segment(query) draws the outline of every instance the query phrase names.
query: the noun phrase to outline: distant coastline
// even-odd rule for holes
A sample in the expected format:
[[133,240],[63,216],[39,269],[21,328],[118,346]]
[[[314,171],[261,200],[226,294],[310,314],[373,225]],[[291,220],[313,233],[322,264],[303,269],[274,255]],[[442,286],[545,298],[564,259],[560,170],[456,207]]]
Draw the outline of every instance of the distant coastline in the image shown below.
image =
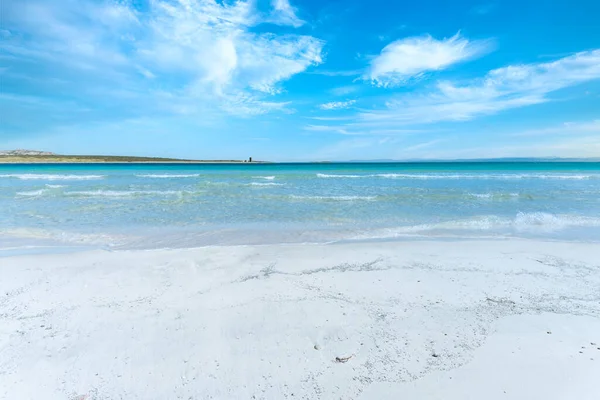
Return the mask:
[[[205,160],[158,157],[125,156],[89,155],[63,155],[47,152],[31,150],[13,150],[9,151],[0,151],[0,165],[5,164],[132,164],[270,164],[274,162],[249,159],[245,160]],[[302,164],[306,163],[315,164],[398,164],[429,163],[433,164],[440,163],[546,163],[574,162],[579,163],[595,163],[600,162],[600,158],[572,158],[540,157],[538,158],[500,158],[478,159],[409,159],[403,160],[381,159],[332,161],[327,160],[302,162],[282,162],[286,164]]]
[[120,163],[143,164],[199,164],[203,163],[210,164],[260,164],[267,163],[263,161],[235,160],[200,160],[154,157],[114,156],[86,155],[29,154],[12,154],[8,154],[0,155],[0,164],[87,164],[94,163],[99,164]]
[[382,161],[368,160],[360,161],[356,160],[348,161],[319,161],[297,162],[286,162],[235,160],[201,160],[152,157],[110,156],[66,156],[62,155],[48,156],[6,156],[0,155],[0,165],[25,164],[139,164],[241,164],[245,165],[258,164],[378,164],[467,164],[490,163],[494,164],[527,163],[540,163],[544,164],[555,163],[599,163],[600,159],[595,158],[581,159],[524,159],[520,160],[510,159],[469,159],[447,160],[412,160]]

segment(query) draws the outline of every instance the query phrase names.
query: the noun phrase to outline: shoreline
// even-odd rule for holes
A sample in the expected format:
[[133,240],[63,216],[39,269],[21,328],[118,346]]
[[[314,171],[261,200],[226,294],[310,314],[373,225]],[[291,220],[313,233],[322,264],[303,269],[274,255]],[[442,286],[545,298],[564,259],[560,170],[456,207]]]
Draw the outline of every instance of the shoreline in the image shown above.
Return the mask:
[[212,246],[199,248],[160,250],[91,250],[66,254],[21,255],[0,258],[2,298],[0,302],[0,369],[0,397],[61,399],[82,396],[92,399],[128,397],[132,399],[193,398],[338,398],[373,399],[418,398],[459,400],[464,398],[529,399],[541,393],[545,399],[579,398],[592,400],[600,395],[595,377],[600,373],[600,350],[589,343],[600,343],[600,267],[597,262],[597,244],[526,239],[501,240],[417,241],[291,245]]
[[[22,230],[0,232],[0,240],[4,240],[8,246],[0,247],[0,258],[10,256],[18,256],[22,254],[43,255],[57,253],[79,253],[94,250],[116,252],[139,251],[191,251],[212,248],[229,249],[253,247],[259,248],[272,247],[283,248],[301,246],[312,247],[325,246],[338,247],[353,246],[406,245],[412,243],[454,243],[458,244],[471,242],[502,243],[512,242],[521,243],[550,243],[600,245],[600,236],[588,234],[584,236],[564,233],[556,236],[528,235],[478,234],[409,234],[391,237],[367,237],[361,238],[353,237],[327,238],[322,231],[307,231],[307,235],[302,238],[287,237],[288,240],[276,241],[275,238],[283,239],[281,232],[271,231],[266,239],[259,240],[255,239],[265,235],[265,231],[256,231],[238,232],[230,236],[224,236],[216,230],[218,238],[211,236],[210,231],[197,231],[189,230],[178,232],[166,232],[162,235],[153,227],[154,233],[128,232],[80,233],[61,231],[31,231],[29,235]],[[318,236],[311,237],[311,233]]]

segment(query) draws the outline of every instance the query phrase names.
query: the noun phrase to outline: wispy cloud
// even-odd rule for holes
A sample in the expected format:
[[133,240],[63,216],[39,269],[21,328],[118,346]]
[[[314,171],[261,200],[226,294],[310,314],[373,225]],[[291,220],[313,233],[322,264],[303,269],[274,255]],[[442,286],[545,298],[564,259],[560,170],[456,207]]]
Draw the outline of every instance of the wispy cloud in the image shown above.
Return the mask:
[[420,77],[428,72],[442,70],[454,64],[478,57],[491,50],[492,42],[488,40],[471,41],[457,34],[447,39],[438,40],[429,35],[405,38],[393,42],[384,47],[379,55],[372,57],[369,67],[363,75],[363,79],[372,82],[375,86],[390,87],[401,85],[412,79]]
[[424,159],[431,158],[429,154],[436,151],[447,139],[435,139],[423,141],[419,136],[414,135],[406,135],[404,136],[381,136],[379,137],[365,136],[345,138],[331,145],[326,146],[318,151],[316,157],[320,159],[341,160],[357,159],[358,160],[381,159],[405,160],[419,158]]
[[[336,159],[360,159],[379,158],[402,159],[463,159],[521,157],[597,157],[600,153],[600,121],[580,121],[578,122],[554,125],[532,129],[527,131],[501,130],[487,136],[483,144],[479,141],[470,141],[474,137],[480,137],[481,132],[466,132],[462,130],[449,131],[441,137],[436,129],[433,138],[423,135],[424,132],[413,134],[386,136],[344,136],[337,142],[322,149],[317,158]],[[519,141],[515,141],[515,136],[521,136]],[[323,128],[323,132],[328,130]]]
[[544,128],[532,129],[511,133],[510,136],[517,137],[526,137],[545,136],[545,137],[557,135],[569,135],[571,136],[583,134],[596,134],[600,136],[600,120],[593,120],[595,121],[573,122],[566,122],[557,126]]
[[334,88],[329,90],[329,93],[335,96],[345,96],[350,94],[355,93],[360,90],[358,89],[361,88],[357,85],[344,85],[346,86],[342,86]]
[[432,140],[420,143],[410,146],[406,147],[402,149],[405,153],[409,153],[414,151],[432,147],[433,146],[440,143],[447,141],[448,140],[440,139],[435,139],[433,140]]
[[[224,112],[239,114],[253,114],[283,109],[285,104],[271,100],[271,96],[280,92],[284,82],[294,75],[322,62],[323,41],[310,36],[269,32],[267,24],[259,33],[252,28],[267,21],[297,27],[303,24],[287,0],[272,1],[272,12],[265,16],[258,11],[254,1],[221,2],[214,0],[158,0],[147,3],[149,8],[142,13],[129,1],[96,2],[91,0],[22,1],[8,0],[10,4],[3,18],[7,33],[0,46],[3,52],[15,57],[16,66],[44,64],[35,71],[47,79],[66,78],[73,85],[64,89],[60,95],[68,96],[101,91],[110,96],[116,93],[119,101],[124,101],[123,93],[127,92],[128,101],[140,103],[165,99],[172,108],[191,112],[217,108]],[[118,87],[114,92],[107,91],[105,87]]]
[[331,77],[338,76],[357,76],[362,74],[364,70],[360,69],[348,70],[333,70],[317,69],[310,72],[309,73],[316,75],[333,76]]
[[363,121],[386,121],[401,124],[418,124],[445,121],[461,121],[473,119],[478,116],[494,114],[507,109],[532,105],[550,101],[548,94],[558,90],[600,78],[600,49],[578,53],[549,63],[514,65],[490,71],[484,78],[460,84],[444,81],[437,83],[434,91],[422,94],[413,93],[396,97],[388,102],[385,110],[363,112],[358,118]]
[[308,131],[319,132],[332,132],[342,134],[347,134],[347,132],[341,127],[337,126],[319,125],[315,125],[309,124],[304,127],[304,130]]
[[[321,63],[322,41],[309,36],[291,35],[277,35],[270,33],[259,34],[251,32],[249,28],[262,22],[251,1],[241,1],[227,5],[222,5],[212,0],[204,0],[188,1],[178,0],[176,8],[169,3],[161,3],[151,24],[152,34],[147,46],[140,51],[157,67],[166,72],[179,72],[183,74],[190,74],[196,88],[201,91],[205,91],[207,85],[218,94],[247,89],[273,94],[279,91],[278,84],[303,71],[310,66]],[[275,10],[288,18],[290,24],[296,26],[299,22],[293,18],[293,10],[287,1],[280,0],[273,3]]]
[[301,27],[306,22],[297,17],[297,9],[291,6],[288,0],[271,0],[273,10],[268,22],[274,23],[280,25],[289,25],[295,27]]
[[376,109],[363,109],[353,115],[348,115],[341,119],[333,119],[319,116],[313,117],[331,125],[329,131],[350,134],[367,134],[376,130],[392,130],[442,122],[467,121],[482,116],[497,114],[505,110],[533,105],[551,101],[550,93],[600,78],[600,49],[577,53],[551,62],[516,65],[512,65],[490,71],[482,78],[459,82],[439,81],[430,90],[416,91],[388,97],[383,105]]
[[427,153],[415,155],[419,158],[452,159],[500,158],[525,157],[555,157],[574,158],[597,157],[600,153],[600,136],[596,135],[591,135],[572,138],[553,138],[549,140],[537,140],[533,142],[521,143],[488,141],[485,146],[472,146],[464,145],[460,147],[428,149]]
[[356,103],[356,100],[350,100],[346,101],[341,101],[331,102],[325,103],[320,105],[319,108],[323,110],[333,110],[346,109],[350,107]]
[[304,131],[323,132],[327,132],[345,135],[362,136],[370,136],[393,137],[403,135],[409,135],[419,133],[425,133],[425,130],[417,129],[387,129],[383,128],[361,129],[356,129],[352,124],[346,125],[317,125],[309,124],[304,127]]

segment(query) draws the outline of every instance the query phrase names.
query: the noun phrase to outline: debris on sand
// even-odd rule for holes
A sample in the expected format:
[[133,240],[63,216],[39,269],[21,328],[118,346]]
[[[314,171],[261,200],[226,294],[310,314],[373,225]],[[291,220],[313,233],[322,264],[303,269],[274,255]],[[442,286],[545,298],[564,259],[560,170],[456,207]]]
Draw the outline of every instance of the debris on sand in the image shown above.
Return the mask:
[[336,357],[335,360],[338,363],[345,363],[349,361],[353,356],[354,355],[351,355],[347,357]]

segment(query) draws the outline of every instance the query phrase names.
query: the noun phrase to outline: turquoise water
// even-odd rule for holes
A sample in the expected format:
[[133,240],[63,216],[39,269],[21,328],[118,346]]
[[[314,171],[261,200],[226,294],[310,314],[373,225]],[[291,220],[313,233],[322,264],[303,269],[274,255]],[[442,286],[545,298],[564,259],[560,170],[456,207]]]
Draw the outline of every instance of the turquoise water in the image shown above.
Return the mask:
[[129,248],[186,247],[219,244],[284,243],[443,237],[541,237],[584,240],[600,240],[600,163],[370,163],[203,165],[0,165],[0,237],[5,247],[37,244],[90,245]]

